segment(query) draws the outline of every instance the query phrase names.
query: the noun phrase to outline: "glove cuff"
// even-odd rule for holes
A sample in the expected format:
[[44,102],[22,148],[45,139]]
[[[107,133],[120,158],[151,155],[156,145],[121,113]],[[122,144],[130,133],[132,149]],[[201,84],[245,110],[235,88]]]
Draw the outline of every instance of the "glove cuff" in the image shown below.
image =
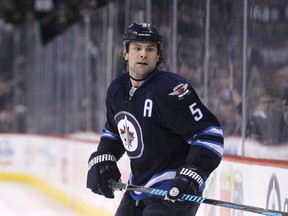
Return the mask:
[[192,181],[200,188],[204,182],[204,176],[201,170],[200,171],[197,167],[189,166],[186,165],[179,168],[176,173],[176,176],[183,176]]
[[93,153],[92,153],[89,159],[88,165],[89,169],[96,164],[100,164],[104,162],[110,162],[108,161],[114,162],[118,161],[117,160],[115,156],[109,153],[95,152]]

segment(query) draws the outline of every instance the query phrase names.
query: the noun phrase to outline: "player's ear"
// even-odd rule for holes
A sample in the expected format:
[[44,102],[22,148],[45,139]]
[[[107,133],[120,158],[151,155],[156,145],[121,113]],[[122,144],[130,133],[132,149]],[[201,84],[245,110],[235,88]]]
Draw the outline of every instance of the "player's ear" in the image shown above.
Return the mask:
[[128,54],[125,48],[123,49],[123,53],[122,56],[123,54],[123,59],[128,60]]
[[157,63],[159,61],[160,57],[159,53],[157,56]]

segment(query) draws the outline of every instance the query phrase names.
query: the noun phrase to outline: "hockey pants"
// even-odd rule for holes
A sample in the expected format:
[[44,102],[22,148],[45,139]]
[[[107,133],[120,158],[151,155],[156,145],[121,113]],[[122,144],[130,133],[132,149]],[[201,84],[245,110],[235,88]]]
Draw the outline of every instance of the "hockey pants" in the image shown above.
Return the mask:
[[130,195],[128,191],[126,191],[120,203],[116,213],[115,216],[195,216],[200,204],[198,203],[194,203],[192,207],[187,210],[177,210],[165,204],[163,200],[163,197],[160,197],[154,196],[145,200],[137,202]]

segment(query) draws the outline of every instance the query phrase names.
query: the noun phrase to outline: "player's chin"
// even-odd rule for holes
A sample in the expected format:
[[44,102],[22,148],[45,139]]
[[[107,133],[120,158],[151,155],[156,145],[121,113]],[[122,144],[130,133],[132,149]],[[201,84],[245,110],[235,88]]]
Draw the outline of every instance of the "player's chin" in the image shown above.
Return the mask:
[[139,68],[138,71],[138,77],[145,78],[151,73],[151,70],[147,67],[141,67],[143,68]]

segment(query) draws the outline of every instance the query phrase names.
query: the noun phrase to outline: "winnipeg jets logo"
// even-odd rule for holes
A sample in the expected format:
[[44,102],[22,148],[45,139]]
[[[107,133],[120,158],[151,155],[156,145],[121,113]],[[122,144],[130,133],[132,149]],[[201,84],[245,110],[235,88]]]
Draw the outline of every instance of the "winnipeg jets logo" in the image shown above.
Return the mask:
[[120,135],[123,143],[124,144],[126,149],[128,150],[132,149],[133,146],[132,145],[134,138],[134,133],[136,132],[132,132],[129,127],[128,124],[127,120],[127,116],[125,116],[124,121],[122,127],[124,128],[119,128]]
[[117,125],[119,134],[121,138],[123,144],[127,152],[127,155],[131,158],[137,158],[141,157],[144,149],[142,131],[139,124],[137,120],[132,114],[128,112],[123,111],[118,113],[117,113],[114,118]]
[[176,96],[180,99],[184,97],[186,94],[190,93],[190,90],[188,88],[188,83],[184,84],[182,83],[173,88],[173,92],[172,92],[168,95],[172,96]]

